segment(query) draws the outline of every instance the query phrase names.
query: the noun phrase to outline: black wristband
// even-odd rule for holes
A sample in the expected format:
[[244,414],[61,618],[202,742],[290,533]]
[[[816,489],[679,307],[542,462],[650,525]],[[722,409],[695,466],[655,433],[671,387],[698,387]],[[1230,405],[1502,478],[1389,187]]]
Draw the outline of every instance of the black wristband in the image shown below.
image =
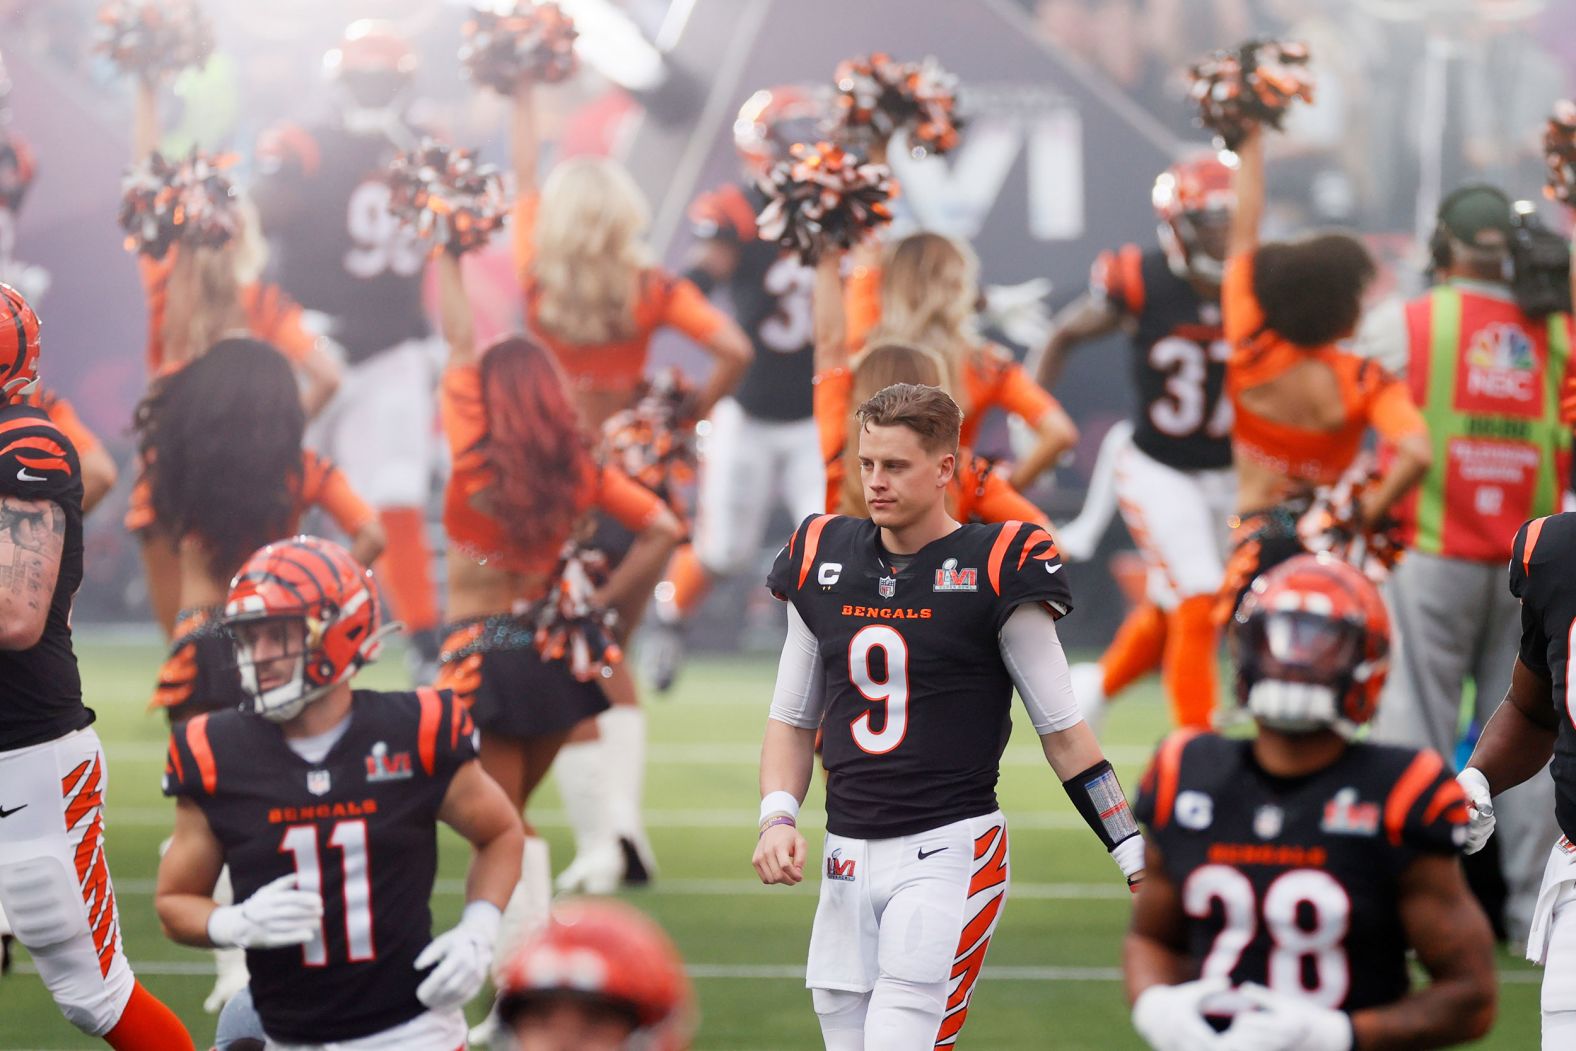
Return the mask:
[[1121,786],[1109,761],[1103,760],[1064,782],[1063,787],[1080,815],[1100,839],[1109,853],[1120,843],[1138,834],[1138,829]]

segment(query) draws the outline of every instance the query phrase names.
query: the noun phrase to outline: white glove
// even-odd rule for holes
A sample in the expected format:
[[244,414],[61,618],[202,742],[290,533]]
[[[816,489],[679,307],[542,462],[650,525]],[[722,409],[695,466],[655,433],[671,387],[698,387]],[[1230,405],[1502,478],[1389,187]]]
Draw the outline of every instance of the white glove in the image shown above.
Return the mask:
[[1145,845],[1141,835],[1133,835],[1117,844],[1110,853],[1126,878],[1130,888],[1136,893],[1137,887],[1143,880],[1145,867]]
[[298,874],[292,873],[275,880],[261,888],[241,904],[217,907],[210,915],[207,925],[208,938],[215,946],[263,949],[304,944],[319,934],[323,908],[321,895],[316,891],[297,889]]
[[1237,989],[1238,996],[1250,1006],[1237,1013],[1220,1046],[1231,1051],[1351,1051],[1355,1043],[1350,1016],[1339,1010],[1318,1005],[1302,998],[1274,992],[1254,983],[1246,983]]
[[1464,849],[1467,854],[1474,854],[1483,848],[1494,831],[1496,820],[1488,783],[1481,771],[1474,767],[1468,767],[1456,776],[1467,797],[1469,821]]
[[1227,977],[1217,977],[1173,985],[1155,985],[1144,990],[1133,1006],[1132,1021],[1136,1030],[1155,1051],[1218,1051],[1222,1046],[1222,1034],[1216,1032],[1203,1017],[1200,1007],[1204,1000],[1225,992],[1232,987]]
[[501,911],[490,902],[476,901],[467,905],[458,926],[430,941],[414,962],[415,970],[433,968],[416,990],[417,998],[431,1010],[445,1010],[461,1006],[478,994],[488,975],[501,919]]

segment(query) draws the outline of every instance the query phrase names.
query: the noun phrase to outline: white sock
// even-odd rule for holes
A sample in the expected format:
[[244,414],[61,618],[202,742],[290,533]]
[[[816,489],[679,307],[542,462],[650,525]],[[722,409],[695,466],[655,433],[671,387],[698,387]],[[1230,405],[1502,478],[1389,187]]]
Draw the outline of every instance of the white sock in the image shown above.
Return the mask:
[[644,711],[640,707],[617,705],[598,715],[599,730],[606,745],[605,761],[609,798],[609,811],[613,830],[618,837],[629,839],[648,858],[650,853],[644,830],[642,810],[646,747],[646,720]]
[[615,890],[622,872],[622,858],[612,820],[606,740],[599,738],[593,741],[567,744],[558,753],[552,767],[576,845],[576,856],[555,884],[559,890],[606,894]]
[[551,905],[552,879],[548,843],[538,836],[527,836],[523,847],[521,876],[503,912],[495,947],[493,967],[496,982],[511,958],[531,935],[547,921]]

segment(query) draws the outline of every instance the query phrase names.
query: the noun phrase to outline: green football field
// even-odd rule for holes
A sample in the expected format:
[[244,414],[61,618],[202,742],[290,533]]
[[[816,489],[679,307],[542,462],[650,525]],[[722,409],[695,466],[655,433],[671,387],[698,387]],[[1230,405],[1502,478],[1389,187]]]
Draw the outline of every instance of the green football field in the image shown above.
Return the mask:
[[[749,864],[757,811],[756,759],[775,660],[741,659],[694,663],[669,700],[651,703],[648,823],[662,869],[655,888],[629,896],[670,930],[692,969],[703,1015],[697,1049],[819,1048],[818,1031],[801,976],[815,902],[815,880],[793,889],[760,887]],[[1067,802],[1021,717],[1004,762],[1001,796],[1012,832],[1013,886],[960,1045],[975,1048],[1125,1049],[1142,1047],[1130,1029],[1117,967],[1130,903],[1121,877]],[[128,953],[142,981],[185,1019],[201,1048],[212,1037],[213,1019],[200,1009],[212,980],[207,954],[170,944],[159,933],[151,898],[157,846],[169,828],[170,808],[158,788],[164,753],[163,719],[143,713],[159,654],[153,646],[79,641],[84,681],[110,761],[108,847]],[[102,1047],[62,1021],[20,952],[17,968],[0,983],[0,1049]],[[1130,787],[1166,723],[1157,688],[1149,683],[1124,698],[1104,730],[1108,752]],[[1538,1046],[1538,971],[1503,955],[1499,1021],[1483,1048],[1525,1049]],[[465,850],[446,832],[434,919],[445,926],[458,915]],[[569,833],[550,784],[532,813],[551,843],[556,870],[571,857]],[[364,685],[398,686],[402,665],[394,658],[364,675]],[[819,787],[806,804],[804,827],[812,836],[819,830]]]

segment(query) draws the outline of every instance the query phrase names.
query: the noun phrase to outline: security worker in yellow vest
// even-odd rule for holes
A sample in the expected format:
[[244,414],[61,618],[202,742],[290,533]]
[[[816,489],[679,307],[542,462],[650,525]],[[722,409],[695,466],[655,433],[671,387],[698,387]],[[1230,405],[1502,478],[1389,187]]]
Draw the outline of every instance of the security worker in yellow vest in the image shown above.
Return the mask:
[[[1508,591],[1505,573],[1515,533],[1523,521],[1559,511],[1571,439],[1559,418],[1559,397],[1571,341],[1571,319],[1562,312],[1534,319],[1519,307],[1510,287],[1513,203],[1490,185],[1470,185],[1443,199],[1431,245],[1435,285],[1419,298],[1374,309],[1359,336],[1358,347],[1407,379],[1429,427],[1434,453],[1432,470],[1401,510],[1410,549],[1386,588],[1396,635],[1388,684],[1374,727],[1374,740],[1434,749],[1448,759],[1455,753],[1467,684],[1473,684],[1474,718],[1484,723],[1505,695],[1518,652],[1521,626],[1518,601]],[[1553,819],[1553,785],[1541,775],[1496,798],[1502,871],[1506,881],[1505,930],[1516,944],[1526,940],[1548,851],[1559,833]]]

